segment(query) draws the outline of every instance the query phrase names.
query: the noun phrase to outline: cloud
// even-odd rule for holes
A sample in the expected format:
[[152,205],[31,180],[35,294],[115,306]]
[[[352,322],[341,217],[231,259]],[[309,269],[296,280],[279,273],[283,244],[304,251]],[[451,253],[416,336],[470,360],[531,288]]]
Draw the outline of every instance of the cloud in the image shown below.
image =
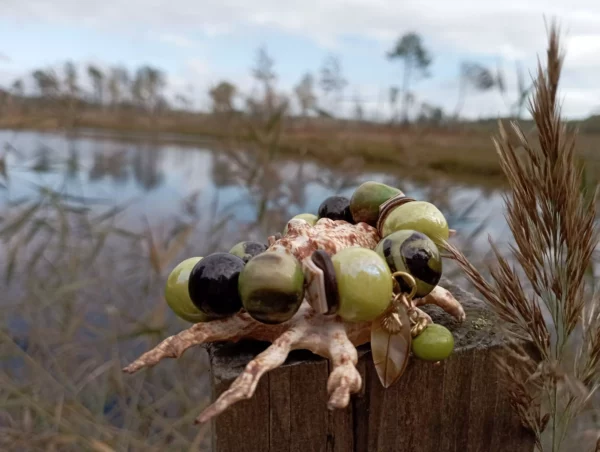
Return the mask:
[[186,48],[190,48],[196,46],[197,44],[195,41],[190,39],[183,35],[165,33],[158,36],[158,40],[161,42],[173,45],[177,47]]
[[194,79],[198,76],[205,76],[211,73],[210,67],[207,61],[203,59],[197,58],[191,58],[186,61],[186,67],[193,73]]
[[4,54],[0,52],[0,62],[10,62],[12,61],[11,58]]
[[600,32],[596,34],[585,34],[572,36],[566,40],[569,51],[566,58],[566,61],[570,67],[580,69],[588,67],[597,68],[600,64],[598,61],[598,56],[600,53]]
[[191,47],[194,41],[186,35],[192,33],[214,38],[228,34],[244,35],[253,30],[266,29],[298,35],[312,40],[323,48],[337,48],[344,36],[357,36],[387,43],[397,38],[402,32],[414,30],[422,34],[430,48],[454,52],[533,60],[545,44],[544,17],[557,16],[573,36],[574,42],[598,39],[600,26],[600,4],[595,0],[573,0],[566,3],[562,0],[504,0],[500,2],[487,2],[479,0],[457,0],[450,2],[427,0],[400,2],[393,0],[322,0],[318,2],[298,2],[294,0],[256,0],[245,2],[238,0],[206,0],[200,4],[194,0],[130,0],[124,3],[118,0],[106,0],[102,2],[81,2],[74,0],[54,0],[50,3],[45,0],[4,0],[3,15],[21,20],[40,20],[46,23],[73,23],[104,28],[129,30],[153,28],[153,32],[160,33],[159,40],[181,47]]
[[156,0],[130,0],[124,3],[116,0],[92,3],[73,0],[55,0],[49,3],[45,0],[4,0],[4,14],[18,18],[34,18],[49,21],[74,21],[90,25],[109,24],[113,27],[147,26],[175,31],[200,30],[212,35],[232,32],[245,27],[267,27],[310,37],[316,41],[336,39],[343,35],[354,34],[388,41],[407,29],[415,29],[439,43],[445,43],[466,50],[488,53],[499,51],[502,45],[508,45],[526,52],[537,50],[544,37],[540,31],[543,26],[543,15],[556,15],[576,29],[596,30],[600,21],[600,8],[596,0],[574,0],[567,3],[557,0],[505,0],[501,2],[483,2],[479,0],[457,0],[450,2],[431,0],[400,2],[393,0],[323,0],[319,2],[298,2],[294,0],[254,0],[250,2],[235,0],[204,1],[200,4],[193,0],[172,0],[168,2]]
[[[324,49],[341,48],[349,36],[372,40],[374,47],[388,45],[404,32],[414,30],[423,35],[425,43],[434,55],[450,54],[488,61],[502,60],[508,67],[514,67],[515,60],[521,60],[525,69],[534,71],[537,55],[544,56],[546,41],[544,18],[557,17],[567,34],[565,42],[568,48],[563,86],[566,114],[585,115],[593,108],[597,76],[600,71],[597,56],[600,52],[600,3],[596,0],[532,0],[525,2],[514,0],[495,2],[476,0],[456,0],[449,2],[434,0],[321,0],[317,2],[299,2],[295,0],[206,0],[200,3],[194,0],[141,0],[90,2],[71,0],[3,0],[3,14],[5,18],[53,23],[76,24],[104,29],[129,31],[152,29],[161,41],[183,48],[189,48],[201,36],[215,39],[226,35],[245,40],[254,33],[267,31],[294,35],[309,39]],[[494,112],[506,107],[497,92],[468,99],[464,112],[473,111],[468,105],[479,105],[482,112]],[[452,105],[456,99],[456,90],[443,86],[427,85],[427,99],[442,99],[441,103]],[[226,74],[197,62],[194,78],[213,81],[232,75],[235,80],[239,74]],[[447,80],[436,80],[443,84]]]

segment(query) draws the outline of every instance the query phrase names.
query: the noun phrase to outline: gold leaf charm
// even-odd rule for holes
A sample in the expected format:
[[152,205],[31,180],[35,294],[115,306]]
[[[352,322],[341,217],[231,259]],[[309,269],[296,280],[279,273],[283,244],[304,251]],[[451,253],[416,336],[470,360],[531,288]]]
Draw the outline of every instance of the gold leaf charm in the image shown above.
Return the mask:
[[382,385],[386,388],[390,387],[403,373],[408,362],[412,340],[410,322],[406,309],[403,305],[399,305],[396,311],[391,313],[387,313],[373,321],[371,328],[371,347],[374,365]]

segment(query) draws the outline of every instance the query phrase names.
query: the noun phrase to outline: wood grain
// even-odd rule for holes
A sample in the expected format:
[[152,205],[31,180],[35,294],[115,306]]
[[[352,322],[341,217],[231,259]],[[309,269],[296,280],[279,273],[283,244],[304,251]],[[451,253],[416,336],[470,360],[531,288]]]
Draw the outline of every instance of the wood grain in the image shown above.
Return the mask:
[[[467,313],[467,321],[460,325],[437,307],[425,307],[435,321],[451,329],[455,338],[456,348],[453,356],[438,365],[412,358],[401,379],[388,389],[384,389],[378,379],[368,344],[359,348],[359,371],[364,380],[361,392],[353,396],[350,406],[346,410],[328,411],[326,385],[329,372],[329,362],[304,351],[293,352],[284,366],[264,376],[253,398],[239,403],[217,417],[213,424],[213,452],[395,452],[400,451],[423,452],[531,452],[535,449],[533,436],[521,426],[498,382],[498,372],[491,357],[493,352],[502,353],[503,344],[495,326],[497,321],[482,302],[447,281],[442,282],[463,305]],[[224,391],[252,358],[263,350],[267,344],[246,341],[235,344],[214,344],[208,347],[211,364],[214,397]]]

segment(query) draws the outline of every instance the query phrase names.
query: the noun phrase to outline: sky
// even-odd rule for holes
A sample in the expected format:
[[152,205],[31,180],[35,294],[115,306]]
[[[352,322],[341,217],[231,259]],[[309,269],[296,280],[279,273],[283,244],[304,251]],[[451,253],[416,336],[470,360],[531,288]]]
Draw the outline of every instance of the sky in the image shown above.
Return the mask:
[[495,70],[499,67],[504,71],[507,84],[506,100],[496,90],[486,93],[468,92],[461,114],[469,118],[492,117],[508,114],[508,105],[517,99],[516,64],[522,64],[528,82],[540,56],[543,60],[546,43],[546,21],[557,17],[564,33],[566,54],[562,84],[563,114],[570,118],[581,118],[600,110],[600,3],[596,0],[542,1],[426,0],[168,0],[102,0],[3,0],[0,21],[0,86],[5,86],[41,67],[60,68],[67,59],[84,67],[91,62],[105,68],[119,64],[133,70],[139,65],[148,64],[164,69],[169,81],[168,96],[184,93],[193,98],[196,108],[209,109],[208,89],[223,79],[236,84],[242,92],[249,94],[259,87],[250,75],[257,49],[264,44],[275,62],[276,90],[289,94],[307,71],[317,76],[327,55],[339,56],[347,83],[342,104],[337,107],[340,114],[349,114],[358,99],[368,117],[389,115],[389,86],[401,86],[401,62],[387,60],[386,55],[401,34],[412,31],[420,34],[433,59],[430,69],[431,76],[417,81],[412,88],[417,102],[439,106],[452,113],[458,101],[459,68],[462,61],[477,62]]

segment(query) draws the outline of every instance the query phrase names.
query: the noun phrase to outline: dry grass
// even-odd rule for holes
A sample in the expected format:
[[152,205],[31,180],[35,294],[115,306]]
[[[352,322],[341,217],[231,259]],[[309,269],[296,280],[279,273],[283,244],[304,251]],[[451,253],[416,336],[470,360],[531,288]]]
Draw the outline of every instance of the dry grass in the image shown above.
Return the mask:
[[[489,145],[489,127],[485,125],[414,126],[409,128],[374,123],[313,118],[308,120],[283,116],[282,121],[282,132],[277,144],[279,153],[294,158],[312,158],[328,165],[338,165],[350,158],[360,159],[365,167],[394,167],[426,178],[447,177],[457,180],[498,187],[505,184],[503,172],[494,150]],[[181,112],[164,112],[154,118],[134,111],[91,108],[68,109],[62,104],[23,108],[13,107],[0,115],[0,128],[55,131],[67,130],[71,133],[96,135],[101,131],[125,139],[151,135],[155,140],[171,143],[196,145],[210,140],[214,145],[235,140],[238,146],[252,147],[255,137],[252,119],[238,115],[226,115],[219,117],[210,114]],[[600,166],[596,151],[600,137],[595,133],[580,137],[580,155],[596,168]],[[510,142],[518,143],[518,137],[509,129]]]
[[[124,206],[99,205],[74,187],[66,190],[64,183],[46,184],[41,180],[36,192],[26,196],[11,196],[12,189],[23,185],[15,169],[32,163],[26,159],[12,159],[4,152],[0,159],[4,167],[0,179],[5,185],[2,201],[9,205],[0,212],[0,261],[2,297],[0,307],[0,451],[109,451],[128,450],[159,451],[164,450],[185,451],[208,447],[208,431],[193,426],[191,414],[209,400],[206,360],[201,351],[190,353],[182,363],[152,372],[135,382],[124,378],[121,371],[122,363],[138,350],[168,334],[181,329],[183,323],[173,317],[160,297],[169,262],[181,257],[182,243],[187,242],[187,252],[196,253],[206,251],[195,248],[188,232],[199,218],[179,217],[165,225],[162,235],[154,224],[152,234],[121,229],[117,218]],[[52,168],[67,173],[68,163],[51,155]]]
[[[336,164],[349,157],[362,158],[366,164],[392,165],[414,171],[428,173],[428,177],[445,174],[501,184],[503,175],[494,152],[489,146],[489,132],[485,129],[454,127],[416,127],[409,129],[384,125],[351,122],[331,125],[316,119],[307,125],[301,120],[286,118],[283,132],[278,144],[280,152],[291,156],[312,157],[330,164]],[[122,135],[146,133],[150,131],[159,139],[177,143],[188,143],[193,144],[206,139],[219,140],[235,139],[238,143],[251,144],[253,137],[240,118],[215,118],[209,115],[181,113],[166,113],[156,118],[155,123],[142,115],[124,112],[84,110],[71,117],[62,109],[47,107],[30,111],[0,116],[0,128],[62,131],[67,125],[76,127],[75,132],[84,134],[89,130],[102,130]],[[590,136],[590,141],[597,142],[597,137]]]
[[[536,434],[540,450],[559,451],[564,444],[574,417],[582,411],[599,386],[600,324],[596,307],[586,283],[598,237],[595,227],[595,194],[585,189],[582,168],[575,156],[576,133],[561,120],[557,96],[563,60],[557,25],[553,24],[549,33],[546,68],[539,65],[530,108],[536,127],[536,140],[527,137],[517,124],[511,124],[513,133],[518,137],[518,144],[511,140],[502,124],[494,143],[510,189],[506,201],[506,217],[515,241],[511,251],[520,269],[514,267],[494,248],[496,264],[491,271],[492,283],[485,280],[478,270],[454,247],[448,245],[449,250],[468,278],[508,326],[506,334],[515,343],[513,360],[500,362],[509,394],[524,424]],[[576,361],[570,360],[569,344],[577,344]],[[533,353],[518,346],[524,339],[533,346]]]

